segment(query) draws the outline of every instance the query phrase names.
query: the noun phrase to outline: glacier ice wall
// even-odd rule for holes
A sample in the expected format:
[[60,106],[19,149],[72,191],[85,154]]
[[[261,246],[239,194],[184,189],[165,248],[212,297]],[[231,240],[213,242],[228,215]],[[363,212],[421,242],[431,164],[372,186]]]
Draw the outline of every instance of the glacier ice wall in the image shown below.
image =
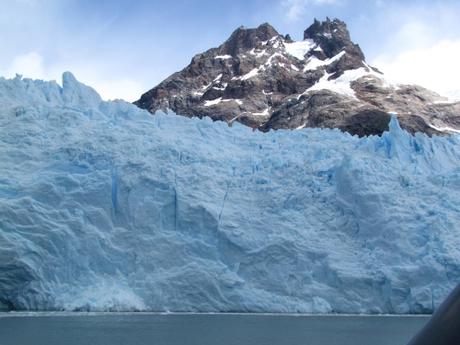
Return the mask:
[[123,101],[103,102],[94,90],[77,82],[70,73],[64,73],[62,88],[56,83],[17,78],[10,80],[0,79],[0,303],[16,309],[41,310],[126,310],[387,313],[412,313],[431,312],[460,280],[460,137],[412,136],[400,129],[397,120],[392,120],[389,132],[380,137],[357,138],[336,130],[310,129],[261,133],[237,124],[230,128],[224,123],[159,114],[153,116]]

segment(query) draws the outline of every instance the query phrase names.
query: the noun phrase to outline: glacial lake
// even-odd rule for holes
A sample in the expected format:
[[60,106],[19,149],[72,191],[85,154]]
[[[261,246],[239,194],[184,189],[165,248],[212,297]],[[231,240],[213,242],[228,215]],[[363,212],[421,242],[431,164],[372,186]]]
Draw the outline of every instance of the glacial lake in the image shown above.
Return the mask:
[[412,337],[428,320],[428,316],[332,316],[233,314],[167,314],[145,313],[1,313],[0,318],[0,345],[142,345],[146,344],[165,345],[269,345],[273,344],[287,345],[405,345]]

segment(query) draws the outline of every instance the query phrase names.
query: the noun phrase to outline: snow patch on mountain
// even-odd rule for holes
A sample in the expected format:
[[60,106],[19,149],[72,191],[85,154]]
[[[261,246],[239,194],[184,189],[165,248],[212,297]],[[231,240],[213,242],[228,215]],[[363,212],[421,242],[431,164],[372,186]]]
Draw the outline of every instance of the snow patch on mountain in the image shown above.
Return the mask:
[[232,57],[232,56],[227,54],[225,55],[221,55],[215,56],[215,59],[220,59],[225,60],[233,58]]
[[[376,76],[384,87],[397,89],[399,87],[390,83],[384,78],[382,74],[376,72],[369,66],[363,62],[367,66],[352,70],[347,70],[337,78],[334,79],[334,74],[332,74],[325,72],[322,78],[316,83],[302,94],[297,97],[299,98],[311,91],[328,90],[356,99],[357,99],[355,92],[351,87],[351,83],[361,78]],[[328,65],[334,61],[338,61],[346,52],[342,52],[328,60],[313,63],[312,67],[323,64]],[[306,69],[309,65],[307,63]]]
[[259,68],[255,68],[253,69],[249,72],[241,77],[240,79],[242,80],[246,80],[256,76],[259,72]]
[[249,54],[256,56],[257,58],[261,58],[263,56],[268,54],[267,50],[263,49],[261,50],[254,48],[250,50]]
[[264,111],[252,113],[253,115],[260,116],[268,116],[270,113],[270,108],[265,108],[267,109],[262,110]]
[[444,132],[452,133],[456,133],[460,134],[460,130],[452,128],[453,127],[439,127],[432,124],[429,124],[429,126],[437,130],[437,131]]
[[224,99],[221,97],[218,98],[213,100],[209,100],[205,101],[204,106],[207,107],[213,106],[218,104],[222,102],[235,102],[240,105],[243,103],[241,100],[237,99]]
[[329,65],[336,61],[340,60],[346,53],[345,51],[340,52],[340,53],[329,59],[321,60],[314,56],[310,57],[307,61],[306,65],[304,67],[303,71],[305,72],[310,70],[314,70],[320,67]]
[[295,57],[300,60],[304,60],[305,59],[305,55],[317,46],[317,45],[313,40],[307,39],[309,40],[298,41],[290,43],[286,42],[283,43],[286,51],[289,54]]
[[[356,80],[368,74],[368,73],[364,68],[360,68],[360,69],[345,71],[339,78],[335,79],[330,79],[333,75],[326,72],[322,78],[310,88],[306,90],[304,94],[313,91],[324,90],[328,90],[357,99],[354,91],[351,87],[351,82]],[[300,94],[299,98],[302,96]]]

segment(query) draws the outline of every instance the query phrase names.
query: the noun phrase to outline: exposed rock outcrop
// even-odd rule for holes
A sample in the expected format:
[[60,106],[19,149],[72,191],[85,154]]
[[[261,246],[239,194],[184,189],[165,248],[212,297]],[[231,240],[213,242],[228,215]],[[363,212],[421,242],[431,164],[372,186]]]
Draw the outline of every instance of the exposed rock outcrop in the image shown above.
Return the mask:
[[367,64],[362,50],[351,39],[345,23],[337,19],[320,22],[316,20],[304,33],[304,41],[294,42],[289,35],[282,36],[267,22],[254,29],[238,28],[223,45],[195,56],[187,67],[171,76],[154,88],[144,94],[135,104],[153,113],[159,110],[171,109],[178,114],[186,116],[206,116],[231,123],[237,121],[249,126],[263,130],[286,128],[321,127],[338,128],[360,136],[381,133],[388,129],[389,113],[397,113],[402,126],[411,132],[421,131],[430,135],[459,131],[460,127],[460,103],[450,103],[444,98],[422,87],[411,85],[394,85],[387,82],[379,70]]

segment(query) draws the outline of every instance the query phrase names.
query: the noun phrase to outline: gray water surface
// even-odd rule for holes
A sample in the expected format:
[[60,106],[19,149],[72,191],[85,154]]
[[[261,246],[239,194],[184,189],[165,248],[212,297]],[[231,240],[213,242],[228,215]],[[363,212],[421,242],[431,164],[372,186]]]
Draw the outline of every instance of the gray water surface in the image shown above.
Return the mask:
[[0,345],[142,345],[146,344],[165,345],[238,345],[236,344],[265,345],[277,344],[284,345],[404,345],[429,319],[424,316],[313,316],[281,315],[227,314],[160,314],[118,313],[87,314],[83,313],[73,314],[8,313],[0,317]]

